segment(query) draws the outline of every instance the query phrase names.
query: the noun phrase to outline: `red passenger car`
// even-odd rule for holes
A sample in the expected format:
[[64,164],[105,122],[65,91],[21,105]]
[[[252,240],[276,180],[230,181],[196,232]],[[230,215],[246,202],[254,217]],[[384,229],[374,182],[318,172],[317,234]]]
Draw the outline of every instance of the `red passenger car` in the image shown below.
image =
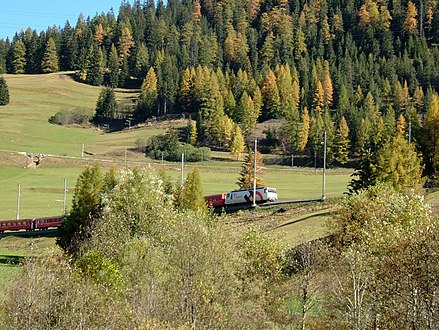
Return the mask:
[[0,232],[2,232],[6,230],[15,231],[24,229],[27,230],[32,230],[33,220],[31,219],[21,219],[23,220],[18,220],[0,221]]
[[34,219],[34,225],[33,229],[47,229],[53,227],[58,227],[61,225],[63,218],[63,216],[58,216],[56,217],[50,217]]

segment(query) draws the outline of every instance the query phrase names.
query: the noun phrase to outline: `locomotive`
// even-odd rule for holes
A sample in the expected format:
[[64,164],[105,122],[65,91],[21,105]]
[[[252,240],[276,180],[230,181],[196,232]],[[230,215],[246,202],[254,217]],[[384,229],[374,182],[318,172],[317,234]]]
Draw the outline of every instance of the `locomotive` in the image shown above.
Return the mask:
[[[208,205],[213,208],[220,208],[234,205],[238,205],[253,204],[253,189],[249,188],[247,189],[236,190],[225,193],[210,195],[204,197]],[[272,202],[278,199],[277,192],[275,188],[265,186],[256,188],[255,197],[256,195],[256,204],[259,204],[267,202]]]

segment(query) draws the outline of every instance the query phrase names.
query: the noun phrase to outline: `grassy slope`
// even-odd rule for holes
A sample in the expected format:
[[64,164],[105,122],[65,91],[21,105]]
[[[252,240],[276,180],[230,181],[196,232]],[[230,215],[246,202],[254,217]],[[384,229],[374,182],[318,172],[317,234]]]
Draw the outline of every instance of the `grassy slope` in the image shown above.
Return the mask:
[[[105,134],[95,130],[76,127],[68,128],[50,124],[47,119],[61,109],[70,108],[79,106],[94,109],[97,98],[101,88],[89,86],[75,82],[66,72],[46,75],[5,75],[11,96],[11,104],[0,108],[0,150],[30,152],[73,157],[80,157],[82,142],[86,151],[93,154],[90,164],[96,159],[114,159],[122,163],[126,149],[134,148],[138,139],[144,140],[165,130],[165,125],[157,124],[127,131]],[[19,182],[22,186],[20,217],[33,217],[59,214],[62,208],[64,178],[68,178],[68,202],[70,202],[76,179],[85,164],[77,159],[73,160],[64,158],[50,161],[45,161],[36,169],[25,168],[29,161],[24,156],[18,159],[3,151],[0,155],[0,201],[1,199],[0,219],[8,219],[15,218],[17,201],[17,186]],[[312,170],[308,171],[278,167],[268,167],[265,179],[267,184],[278,188],[280,198],[288,199],[321,197],[321,172]],[[199,164],[205,195],[236,189],[236,183],[241,164],[230,159],[230,153],[213,153],[220,161],[210,161]],[[333,173],[329,170],[327,192],[328,196],[341,195],[349,179],[349,172]],[[138,154],[128,152],[128,160],[142,166],[148,163],[156,164],[160,162],[145,158]],[[115,96],[121,101],[129,103],[134,94],[130,91],[117,90]],[[180,164],[165,164],[176,181],[181,177]],[[184,122],[175,122],[176,127],[184,126]],[[187,173],[193,165],[188,163],[185,172]]]

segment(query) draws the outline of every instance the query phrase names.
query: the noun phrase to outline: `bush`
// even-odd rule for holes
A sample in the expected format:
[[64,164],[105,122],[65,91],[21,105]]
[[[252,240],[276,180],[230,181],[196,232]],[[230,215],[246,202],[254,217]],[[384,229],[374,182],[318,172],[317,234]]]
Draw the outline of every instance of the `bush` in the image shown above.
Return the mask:
[[148,151],[147,152],[150,157],[156,159],[161,159],[163,154],[163,159],[170,161],[181,161],[181,156],[183,152],[185,155],[185,161],[190,162],[197,162],[208,159],[210,156],[211,150],[207,147],[196,148],[190,144],[181,145],[178,140],[178,134],[177,130],[171,128],[164,134],[158,135],[150,138],[149,143]]
[[49,118],[49,123],[56,124],[64,126],[67,125],[77,124],[81,125],[89,123],[93,115],[93,111],[90,109],[79,107],[71,109],[63,109],[57,112],[56,114]]

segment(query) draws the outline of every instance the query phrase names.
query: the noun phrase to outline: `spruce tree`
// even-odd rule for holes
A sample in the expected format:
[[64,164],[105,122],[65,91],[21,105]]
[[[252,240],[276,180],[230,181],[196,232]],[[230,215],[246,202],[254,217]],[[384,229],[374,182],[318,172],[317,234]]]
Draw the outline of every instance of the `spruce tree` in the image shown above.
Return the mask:
[[101,92],[98,99],[96,106],[96,112],[94,118],[94,120],[99,122],[114,119],[115,114],[118,108],[113,88],[104,88]]
[[416,151],[414,143],[409,144],[404,134],[397,134],[393,139],[393,140],[383,146],[378,153],[376,169],[377,180],[390,183],[397,191],[405,191],[411,189],[420,190],[425,180],[422,178],[423,167],[419,156]]
[[239,125],[235,124],[233,129],[231,146],[230,149],[231,153],[235,156],[237,160],[241,160],[241,155],[245,148],[245,142],[240,128]]
[[145,76],[147,72],[149,65],[149,56],[148,49],[145,44],[146,43],[141,43],[136,52],[135,59],[135,65],[134,72],[135,76],[139,78]]
[[349,154],[350,143],[349,136],[349,129],[346,121],[344,117],[342,117],[342,119],[338,128],[337,133],[335,139],[335,148],[334,152],[335,156],[335,159],[338,163],[343,164],[347,163]]
[[114,88],[118,87],[119,81],[119,66],[118,55],[117,50],[114,44],[112,44],[111,47],[108,59],[108,71],[106,77],[106,83],[109,87]]
[[8,104],[10,99],[8,87],[6,81],[3,77],[0,77],[0,106],[3,106]]
[[141,93],[140,97],[138,101],[138,105],[136,113],[137,119],[143,121],[150,117],[155,113],[156,109],[158,94],[158,86],[157,88],[158,81],[157,76],[153,67],[150,67],[141,87]]
[[21,74],[25,72],[26,60],[26,48],[24,43],[20,40],[16,40],[12,43],[11,50],[11,69],[12,73],[17,74]]
[[56,47],[55,42],[53,38],[49,38],[46,45],[41,65],[42,71],[44,73],[50,73],[57,72],[59,71],[58,56]]
[[186,210],[203,211],[207,210],[207,205],[203,196],[203,192],[200,174],[197,166],[191,171],[188,175],[182,187],[176,191],[175,202],[178,209],[182,210]]
[[81,78],[87,83],[94,86],[98,86],[102,84],[103,80],[103,73],[104,69],[102,56],[102,52],[97,44],[92,44],[88,50],[86,61],[85,61],[81,75]]
[[67,216],[60,229],[60,235],[56,243],[63,248],[67,252],[76,257],[80,250],[80,246],[83,241],[90,237],[91,231],[100,212],[101,204],[101,193],[104,187],[104,177],[98,165],[86,168],[77,179],[72,204],[72,208],[70,212]]
[[362,152],[362,154],[358,165],[354,172],[351,176],[352,178],[348,186],[348,193],[351,194],[355,193],[363,189],[373,186],[377,183],[376,162],[376,154],[369,149]]
[[[243,162],[241,167],[240,176],[237,183],[240,189],[252,188],[254,183],[254,153],[248,153]],[[261,168],[263,165],[263,161],[262,156],[258,151],[256,154],[256,162],[257,170],[256,187],[265,186],[263,179],[261,177],[264,173]]]

